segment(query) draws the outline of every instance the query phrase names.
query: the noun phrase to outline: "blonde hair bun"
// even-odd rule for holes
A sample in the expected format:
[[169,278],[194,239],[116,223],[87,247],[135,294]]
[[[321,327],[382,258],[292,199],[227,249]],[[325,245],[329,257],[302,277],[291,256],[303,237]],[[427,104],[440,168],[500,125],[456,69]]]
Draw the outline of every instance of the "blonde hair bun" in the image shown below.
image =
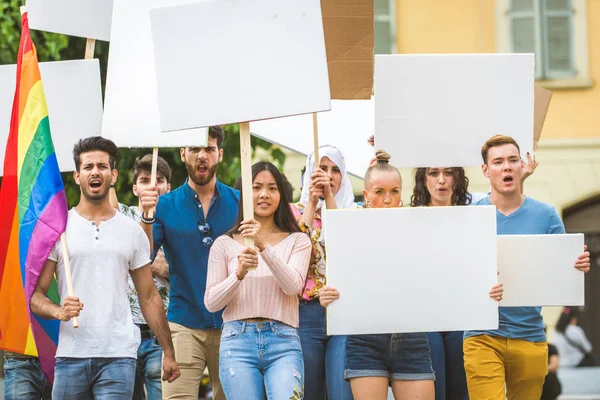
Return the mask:
[[391,156],[385,151],[380,149],[376,151],[376,159],[377,163],[388,164],[391,158]]

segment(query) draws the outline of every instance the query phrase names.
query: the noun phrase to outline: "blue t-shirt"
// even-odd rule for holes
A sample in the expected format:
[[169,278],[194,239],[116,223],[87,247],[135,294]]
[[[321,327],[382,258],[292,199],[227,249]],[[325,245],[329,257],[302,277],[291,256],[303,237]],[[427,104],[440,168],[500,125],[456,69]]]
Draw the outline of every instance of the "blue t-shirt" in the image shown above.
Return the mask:
[[[564,226],[554,207],[525,196],[523,203],[515,212],[507,216],[497,211],[497,235],[504,235],[564,234],[565,232]],[[532,342],[544,342],[546,338],[544,331],[544,325],[540,307],[499,307],[499,329],[487,331],[465,331],[465,338],[484,334],[501,337],[526,340]],[[491,205],[491,199],[489,196],[478,201],[475,205]]]
[[[186,181],[182,186],[159,197],[155,216],[156,220],[153,226],[153,246],[155,253],[163,245],[169,266],[170,282],[171,286],[167,316],[169,321],[194,329],[205,329],[220,328],[223,322],[222,312],[212,313],[207,310],[204,303],[204,297],[206,288],[207,268],[210,247],[205,246],[202,242],[208,235],[214,240],[232,228],[237,219],[240,192],[217,181],[214,195],[205,221],[202,206],[197,195]],[[199,226],[204,227],[206,222],[210,228],[207,232],[201,231]]]

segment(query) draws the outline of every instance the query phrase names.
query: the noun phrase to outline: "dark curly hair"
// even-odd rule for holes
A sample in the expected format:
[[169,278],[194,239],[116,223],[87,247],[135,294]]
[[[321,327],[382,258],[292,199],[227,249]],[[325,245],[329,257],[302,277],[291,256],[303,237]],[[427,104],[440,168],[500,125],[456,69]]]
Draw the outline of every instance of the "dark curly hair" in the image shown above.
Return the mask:
[[[468,205],[472,202],[472,197],[468,190],[469,180],[462,167],[453,167],[452,171],[454,179],[452,205]],[[426,183],[428,168],[417,168],[415,171],[415,184],[411,198],[411,206],[415,207],[420,206],[428,206],[431,200],[431,196],[427,188]]]

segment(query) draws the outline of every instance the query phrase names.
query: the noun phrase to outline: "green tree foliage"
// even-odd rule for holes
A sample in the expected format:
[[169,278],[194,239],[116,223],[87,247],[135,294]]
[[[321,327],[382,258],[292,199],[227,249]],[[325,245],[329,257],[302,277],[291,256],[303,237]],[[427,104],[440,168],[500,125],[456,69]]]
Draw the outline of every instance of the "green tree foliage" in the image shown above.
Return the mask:
[[[38,52],[39,62],[78,59],[84,58],[86,39],[63,35],[32,30],[32,38]],[[1,0],[0,5],[0,64],[15,64],[19,45],[21,28],[21,18],[19,9],[25,0]],[[224,127],[226,132],[226,137],[223,144],[224,160],[218,167],[217,175],[221,181],[232,186],[240,174],[240,160],[239,129],[238,125],[229,125]],[[121,148],[117,161],[117,168],[120,173],[116,186],[117,194],[121,202],[131,205],[138,203],[131,190],[131,180],[130,171],[136,158],[151,153],[151,149],[133,149]],[[179,186],[186,180],[186,170],[180,159],[178,148],[159,149],[159,154],[168,161],[173,171],[172,182],[173,189]],[[269,160],[275,163],[281,169],[285,161],[285,154],[279,147],[260,139],[253,137],[252,142],[253,151],[259,148],[266,150]],[[101,77],[103,92],[105,88],[109,43],[96,40],[95,56],[100,62]],[[79,201],[79,189],[74,181],[72,173],[64,173],[63,177],[70,206],[74,206]]]

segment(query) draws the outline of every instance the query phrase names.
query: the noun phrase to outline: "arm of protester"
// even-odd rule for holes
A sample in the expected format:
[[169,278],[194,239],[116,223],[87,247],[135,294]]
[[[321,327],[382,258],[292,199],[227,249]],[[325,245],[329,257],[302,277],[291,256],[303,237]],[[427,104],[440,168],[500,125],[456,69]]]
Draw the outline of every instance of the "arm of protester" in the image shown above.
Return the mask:
[[[229,238],[219,238],[213,244],[209,255],[206,287],[204,300],[206,308],[210,312],[216,312],[224,308],[233,297],[245,276],[250,263],[246,262],[247,259],[251,258],[249,250],[255,251],[251,249],[247,249],[238,256],[238,267],[235,273],[229,274],[228,269],[229,258],[226,253],[225,246]],[[257,260],[254,266],[257,267]]]
[[327,307],[328,305],[334,301],[338,300],[340,298],[340,294],[338,290],[332,287],[328,286],[323,286],[319,291],[319,299],[320,303],[323,307]]
[[155,254],[153,251],[153,224],[155,220],[155,216],[151,219],[148,218],[149,212],[154,209],[156,215],[156,207],[158,202],[159,193],[158,188],[155,184],[155,187],[145,190],[140,194],[139,198],[142,215],[140,225],[146,234],[150,243],[150,250],[151,254]]
[[164,356],[163,363],[163,375],[162,380],[172,382],[180,376],[179,368],[175,359],[175,354],[170,330],[164,309],[163,302],[154,283],[149,264],[142,267],[129,271],[137,292],[143,316],[162,348]]
[[31,311],[42,318],[49,319],[55,319],[63,321],[68,321],[72,318],[80,315],[80,311],[83,309],[83,305],[78,298],[69,296],[64,299],[62,305],[55,304],[47,296],[48,291],[55,275],[56,267],[57,262],[52,260],[48,259],[45,264],[44,268],[38,279],[36,287],[30,301]]
[[503,291],[504,291],[502,283],[497,283],[499,284],[494,285],[490,291],[489,294],[490,298],[498,302],[502,301],[503,295]]
[[327,206],[329,208],[325,191],[325,184],[329,189],[330,182],[325,173],[321,169],[317,169],[312,173],[309,188],[309,198],[302,215],[300,222],[311,228],[313,227],[315,213],[317,212],[317,206],[320,199],[325,197]]
[[524,183],[526,179],[534,173],[536,169],[539,164],[535,159],[535,156],[532,158],[531,154],[528,151],[527,156],[527,162],[523,162],[522,166],[521,189],[521,194],[523,194],[524,190]]
[[157,253],[151,265],[151,271],[154,277],[158,277],[166,281],[169,281],[169,266],[163,251],[161,247]]
[[591,265],[590,258],[590,254],[587,250],[587,245],[584,245],[584,252],[580,255],[579,256],[575,264],[575,268],[585,273],[589,272]]

